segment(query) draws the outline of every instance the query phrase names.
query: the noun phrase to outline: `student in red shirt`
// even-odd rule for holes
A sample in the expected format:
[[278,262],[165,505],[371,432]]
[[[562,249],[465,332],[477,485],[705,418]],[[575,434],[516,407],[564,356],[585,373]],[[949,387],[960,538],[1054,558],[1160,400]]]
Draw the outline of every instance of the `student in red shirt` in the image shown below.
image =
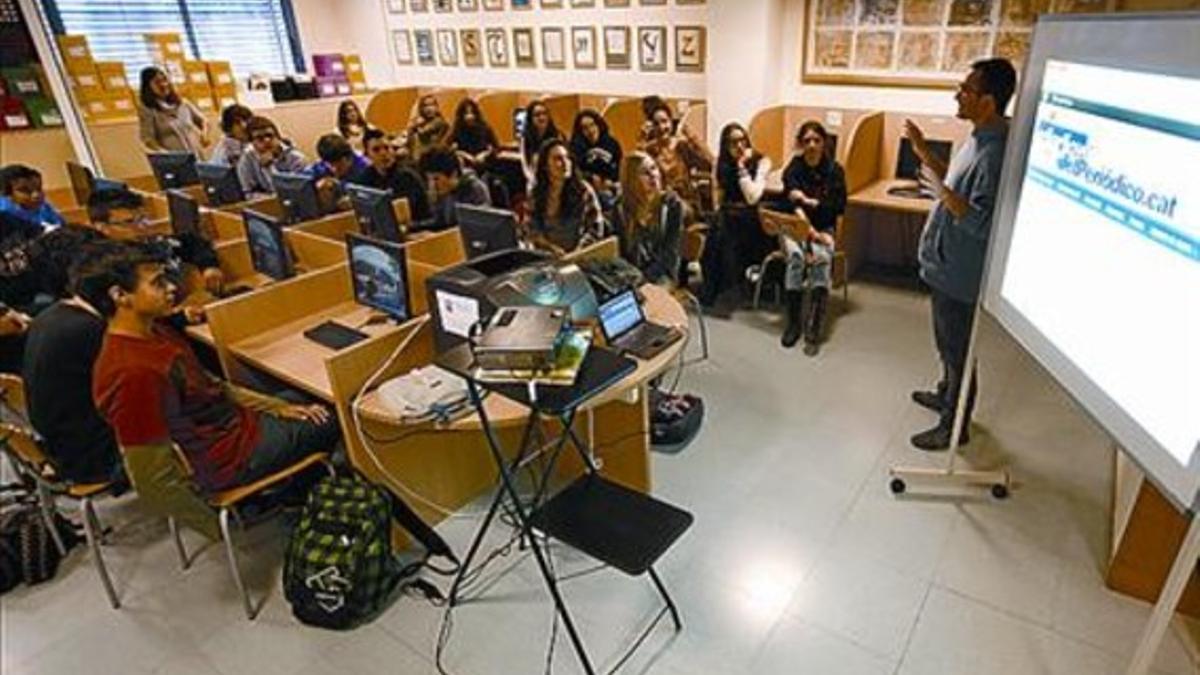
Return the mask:
[[[114,429],[132,484],[150,508],[169,515],[215,539],[219,536],[214,514],[200,495],[253,482],[316,452],[331,450],[340,438],[336,420],[324,406],[292,404],[232,386],[206,372],[183,337],[160,320],[174,312],[176,290],[161,259],[136,246],[107,247],[80,263],[77,273],[77,292],[108,319],[108,326],[93,373],[93,395],[100,413]],[[173,443],[184,453],[194,473],[191,480],[184,476],[172,450]]]

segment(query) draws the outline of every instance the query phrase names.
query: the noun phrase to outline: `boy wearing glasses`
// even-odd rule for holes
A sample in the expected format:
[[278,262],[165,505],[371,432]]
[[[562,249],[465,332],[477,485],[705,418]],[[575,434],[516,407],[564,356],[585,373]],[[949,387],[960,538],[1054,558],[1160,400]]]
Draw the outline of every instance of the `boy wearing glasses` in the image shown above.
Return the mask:
[[271,176],[272,172],[300,173],[304,172],[308,164],[304,154],[282,139],[276,126],[270,119],[259,116],[251,117],[246,129],[250,140],[250,146],[246,149],[238,163],[237,174],[244,193],[250,199],[275,193]]

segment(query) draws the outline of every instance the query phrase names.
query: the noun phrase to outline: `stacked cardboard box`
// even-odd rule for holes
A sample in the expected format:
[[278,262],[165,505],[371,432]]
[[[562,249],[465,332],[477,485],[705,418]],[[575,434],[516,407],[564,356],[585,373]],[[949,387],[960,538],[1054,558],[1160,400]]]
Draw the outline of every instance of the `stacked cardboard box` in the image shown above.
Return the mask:
[[151,60],[162,67],[176,86],[187,84],[187,76],[184,65],[187,59],[182,40],[178,33],[170,32],[146,33],[144,37]]
[[202,112],[211,113],[215,111],[215,104],[207,70],[206,63],[199,61],[184,61],[183,66],[186,82],[179,87],[181,94],[193,102]]
[[218,111],[237,103],[237,89],[231,65],[228,61],[205,61],[208,76],[208,80],[212,91],[215,106]]
[[129,91],[130,87],[126,72],[125,65],[117,61],[101,61],[95,63],[96,70],[98,78],[103,89],[107,91]]
[[331,53],[329,54],[313,54],[313,61],[315,76],[315,83],[319,97],[332,97],[350,95],[351,87],[347,74],[346,64],[342,54]]
[[[59,46],[76,101],[88,121],[101,121],[127,119],[136,116],[133,96],[127,81],[123,64],[116,62],[97,62],[93,59],[86,37],[77,35],[63,35],[58,37]],[[59,117],[52,106],[34,105],[34,109],[43,111],[43,120],[48,116],[51,121]]]
[[353,93],[363,93],[369,91],[361,58],[358,54],[346,54],[344,57],[346,75]]

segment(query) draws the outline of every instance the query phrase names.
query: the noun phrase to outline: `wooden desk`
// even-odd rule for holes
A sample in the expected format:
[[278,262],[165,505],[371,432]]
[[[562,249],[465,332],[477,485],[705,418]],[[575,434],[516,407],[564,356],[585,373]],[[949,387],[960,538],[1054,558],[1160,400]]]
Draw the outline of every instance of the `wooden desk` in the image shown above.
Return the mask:
[[[887,191],[890,187],[907,182],[889,178],[874,181],[849,195],[847,223],[854,225],[845,234],[849,267],[852,273],[865,259],[891,267],[914,271],[917,267],[920,232],[935,202],[931,200],[890,195]],[[855,256],[851,259],[849,251],[855,251]]]
[[931,211],[935,200],[928,199],[912,198],[888,194],[888,189],[897,185],[912,184],[908,181],[898,181],[894,179],[885,179],[872,182],[860,190],[848,196],[848,203],[857,206],[882,209],[925,216]]

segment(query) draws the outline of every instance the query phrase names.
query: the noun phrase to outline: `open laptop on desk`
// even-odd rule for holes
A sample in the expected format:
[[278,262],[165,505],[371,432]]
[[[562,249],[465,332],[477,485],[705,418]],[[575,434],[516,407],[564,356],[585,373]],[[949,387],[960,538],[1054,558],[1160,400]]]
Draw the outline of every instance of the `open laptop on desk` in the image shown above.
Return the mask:
[[682,334],[676,329],[647,321],[633,289],[628,289],[618,294],[600,306],[599,317],[602,330],[608,344],[624,353],[631,354],[641,359],[651,359],[682,338]]

